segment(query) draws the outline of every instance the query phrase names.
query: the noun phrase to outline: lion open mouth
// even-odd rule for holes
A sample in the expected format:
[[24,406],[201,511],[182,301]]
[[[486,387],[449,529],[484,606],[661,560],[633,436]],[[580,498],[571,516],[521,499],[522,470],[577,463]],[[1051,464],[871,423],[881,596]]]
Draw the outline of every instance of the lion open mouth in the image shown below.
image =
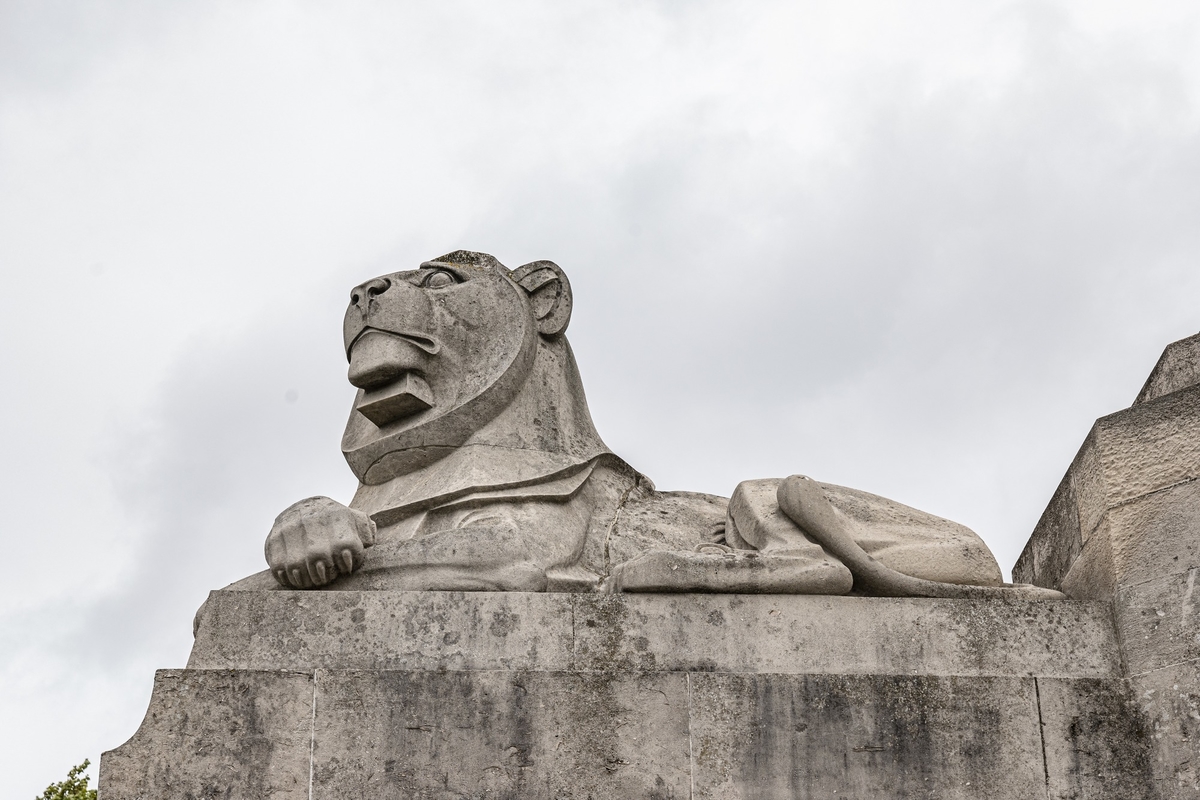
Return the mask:
[[441,350],[440,343],[426,336],[409,333],[396,333],[367,328],[352,342],[348,376],[351,383],[365,391],[356,409],[379,427],[404,419],[431,408],[434,400],[432,390],[423,376],[431,359]]

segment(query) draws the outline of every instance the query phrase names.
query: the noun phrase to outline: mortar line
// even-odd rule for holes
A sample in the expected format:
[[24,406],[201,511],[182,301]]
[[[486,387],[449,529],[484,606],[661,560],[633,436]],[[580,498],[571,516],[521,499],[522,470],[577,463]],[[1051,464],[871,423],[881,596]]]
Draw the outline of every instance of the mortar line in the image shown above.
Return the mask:
[[1043,719],[1039,680],[1036,676],[1033,678],[1035,693],[1035,701],[1037,709],[1038,719],[1038,729],[1043,765],[1043,773],[1047,800],[1050,800],[1050,785],[1047,754],[1044,730],[1045,724]]
[[1161,574],[1132,583],[1122,584],[1115,587],[1113,593],[1114,597],[1123,593],[1130,589],[1141,587],[1147,584],[1162,580],[1164,578],[1177,576],[1186,574],[1191,571],[1198,569],[1200,565],[1190,565],[1182,569],[1172,572]]
[[576,649],[576,615],[577,593],[571,593],[569,604],[570,618],[570,634],[569,669],[575,670],[577,662]]
[[308,799],[313,800],[314,765],[315,743],[315,719],[317,703],[317,680],[319,671],[314,669],[313,678],[313,690],[310,721],[310,742],[309,765],[309,776]]
[[1168,491],[1198,480],[1196,476],[1181,479],[1171,484],[1154,489],[1137,496],[1118,501],[1106,509],[1105,512],[1131,504],[1140,500],[1160,493]]
[[1132,677],[1126,651],[1126,638],[1118,617],[1117,600],[1118,591],[1107,603],[1110,620],[1115,634],[1122,675],[1127,679]]
[[[1198,478],[1193,476],[1179,480],[1174,483],[1152,490],[1140,495],[1119,501],[1104,509],[1097,520],[1092,526],[1085,537],[1081,527],[1080,531],[1080,544],[1081,550],[1089,542],[1107,519],[1109,512],[1140,501],[1158,494],[1169,491],[1196,481]],[[1134,586],[1156,579],[1151,578],[1128,586]],[[1117,587],[1116,592],[1128,587]]]
[[1147,669],[1137,673],[1131,673],[1126,669],[1127,680],[1130,680],[1148,675],[1158,671],[1180,666],[1181,665],[1194,663],[1200,666],[1200,658],[1188,658],[1177,661],[1174,661],[1169,663]]
[[693,732],[692,689],[691,672],[685,673],[686,678],[688,717],[689,772],[689,800],[694,800],[695,794],[695,766],[693,748]]

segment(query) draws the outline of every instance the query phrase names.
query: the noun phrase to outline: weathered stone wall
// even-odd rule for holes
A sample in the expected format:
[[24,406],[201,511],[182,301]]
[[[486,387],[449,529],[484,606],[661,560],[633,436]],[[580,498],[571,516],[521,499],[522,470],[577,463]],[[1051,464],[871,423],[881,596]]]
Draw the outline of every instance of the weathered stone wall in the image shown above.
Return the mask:
[[352,592],[280,592],[214,592],[198,617],[197,641],[187,670],[159,673],[147,720],[129,743],[104,756],[101,781],[105,799],[162,797],[393,798],[1041,798],[1151,798],[1144,735],[1123,681],[1111,622],[1104,604],[789,596]]

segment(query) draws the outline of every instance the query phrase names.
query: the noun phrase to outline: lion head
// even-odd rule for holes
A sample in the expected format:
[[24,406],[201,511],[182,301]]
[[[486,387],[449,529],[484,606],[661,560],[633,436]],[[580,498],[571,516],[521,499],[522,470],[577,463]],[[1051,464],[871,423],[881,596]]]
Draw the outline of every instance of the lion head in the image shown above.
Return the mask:
[[609,452],[594,429],[572,353],[564,335],[571,316],[572,292],[565,273],[553,262],[537,261],[510,271],[490,255],[459,250],[408,270],[381,276],[354,287],[344,323],[344,339],[351,381],[359,390],[342,440],[343,454],[363,485],[354,504],[375,515],[429,501],[434,496],[521,484],[562,473]]

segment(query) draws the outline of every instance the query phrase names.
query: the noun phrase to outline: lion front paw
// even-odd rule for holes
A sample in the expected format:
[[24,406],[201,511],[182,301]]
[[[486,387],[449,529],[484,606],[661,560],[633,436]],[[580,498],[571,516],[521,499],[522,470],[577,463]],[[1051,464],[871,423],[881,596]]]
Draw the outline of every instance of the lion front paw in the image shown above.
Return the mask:
[[266,540],[265,555],[272,574],[280,585],[289,588],[303,589],[324,586],[342,575],[348,575],[363,565],[365,548],[374,543],[375,524],[366,514],[325,497],[312,497],[295,503],[278,516]]

